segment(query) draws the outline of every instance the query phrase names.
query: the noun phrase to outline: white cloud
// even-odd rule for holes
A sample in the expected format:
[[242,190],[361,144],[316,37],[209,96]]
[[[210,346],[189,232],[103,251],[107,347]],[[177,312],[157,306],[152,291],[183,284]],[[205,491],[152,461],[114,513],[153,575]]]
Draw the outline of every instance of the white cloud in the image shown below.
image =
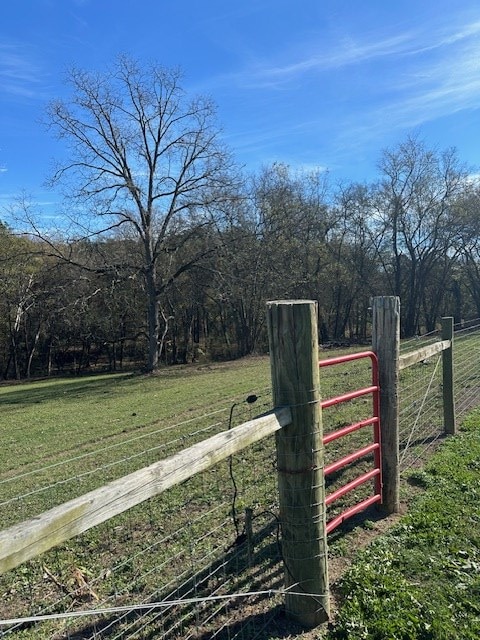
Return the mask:
[[405,82],[386,100],[382,106],[372,111],[366,118],[375,129],[411,128],[442,117],[467,110],[480,109],[480,42],[476,42],[425,63]]
[[[410,130],[440,118],[464,111],[480,109],[480,20],[454,27],[448,31],[443,27],[428,33],[419,33],[405,48],[408,38],[399,38],[397,50],[391,46],[391,57],[386,64],[378,58],[381,52],[387,53],[388,46],[380,46],[376,49],[365,47],[359,53],[365,61],[370,50],[372,65],[358,70],[362,78],[361,86],[346,92],[349,101],[353,102],[356,107],[343,113],[340,107],[331,116],[332,130],[337,131],[337,151],[358,149],[395,131]],[[314,117],[307,126],[313,131],[325,125],[324,113],[316,122]]]
[[5,94],[22,97],[31,98],[38,98],[42,74],[40,69],[37,63],[33,62],[33,55],[28,51],[28,47],[16,44],[0,44],[0,92]]
[[311,72],[325,71],[343,68],[352,65],[397,54],[404,51],[406,43],[411,40],[412,34],[407,33],[382,40],[356,44],[351,40],[345,40],[341,47],[330,51],[321,51],[314,55],[290,64],[282,66],[258,68],[253,74],[253,82],[272,84],[276,82],[289,82],[301,75]]
[[398,33],[383,33],[372,31],[368,34],[354,35],[346,33],[334,39],[327,40],[319,35],[298,46],[304,53],[279,53],[283,58],[287,56],[291,59],[281,63],[258,60],[251,62],[241,72],[218,79],[221,83],[234,82],[246,88],[263,89],[281,88],[298,81],[308,75],[313,76],[336,70],[340,71],[364,64],[380,64],[387,61],[389,65],[405,64],[410,65],[428,55],[442,55],[456,46],[467,41],[474,42],[480,33],[480,20],[454,24],[450,15],[446,17],[451,19],[447,24],[440,22],[436,25],[431,21],[425,29],[419,27]]

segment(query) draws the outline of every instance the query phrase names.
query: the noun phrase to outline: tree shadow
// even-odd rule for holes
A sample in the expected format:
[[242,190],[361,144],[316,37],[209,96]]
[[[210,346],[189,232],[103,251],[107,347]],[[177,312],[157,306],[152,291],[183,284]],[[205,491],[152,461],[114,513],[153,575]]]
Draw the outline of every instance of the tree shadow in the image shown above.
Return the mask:
[[127,373],[117,374],[102,374],[60,379],[50,378],[32,384],[24,383],[3,386],[3,392],[0,396],[0,406],[17,405],[27,405],[47,403],[56,400],[61,396],[66,400],[72,399],[76,401],[84,397],[90,399],[94,395],[102,395],[108,393],[138,374]]
[[[226,639],[241,631],[242,637],[255,638],[261,630],[261,638],[267,638],[270,631],[277,639],[301,632],[301,627],[284,616],[283,608],[278,602],[278,592],[284,588],[284,573],[278,542],[277,521],[270,521],[255,532],[250,545],[243,537],[236,541],[217,558],[179,583],[161,591],[144,603],[153,605],[151,611],[139,610],[106,616],[92,624],[70,631],[66,636],[70,640],[84,640],[88,638],[106,639],[113,637],[123,637],[122,633],[148,640],[159,638],[166,640],[179,640],[186,637],[198,640],[206,640],[215,634],[215,638]],[[157,602],[173,603],[159,608]],[[249,594],[244,597],[228,596],[232,594]],[[252,563],[252,546],[255,551]],[[224,594],[225,599],[215,597]]]

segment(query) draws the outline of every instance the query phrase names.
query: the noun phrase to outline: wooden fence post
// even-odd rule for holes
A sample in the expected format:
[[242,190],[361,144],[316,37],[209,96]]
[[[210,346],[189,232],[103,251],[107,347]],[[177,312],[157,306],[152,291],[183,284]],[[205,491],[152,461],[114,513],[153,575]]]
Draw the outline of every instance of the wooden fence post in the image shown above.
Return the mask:
[[323,466],[323,435],[320,399],[318,339],[317,326],[317,304],[313,301],[297,300],[267,302],[267,311],[273,396],[274,406],[290,406],[293,422],[276,433],[277,463],[283,560],[285,564],[285,584],[292,593],[287,593],[285,600],[286,613],[306,627],[313,627],[329,619],[329,594]]
[[444,422],[444,430],[446,434],[453,435],[456,433],[454,394],[453,363],[454,317],[445,317],[441,319],[442,327],[442,340],[449,340],[451,344],[450,347],[442,352],[443,380],[443,400]]
[[383,491],[383,508],[386,513],[399,512],[399,488],[400,484],[399,461],[399,353],[400,331],[400,299],[395,296],[383,296],[373,298],[373,304],[372,347],[378,358],[379,364],[380,408],[381,443]]

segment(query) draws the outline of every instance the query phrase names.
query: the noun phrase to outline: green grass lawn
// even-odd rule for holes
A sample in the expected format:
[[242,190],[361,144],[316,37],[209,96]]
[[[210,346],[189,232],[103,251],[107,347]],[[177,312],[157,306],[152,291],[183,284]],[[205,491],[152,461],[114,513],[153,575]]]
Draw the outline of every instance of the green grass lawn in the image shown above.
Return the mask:
[[[278,542],[275,448],[273,436],[175,488],[135,508],[0,577],[0,616],[8,617],[110,604],[122,604],[181,595],[283,588],[283,571]],[[46,380],[0,387],[2,442],[0,453],[0,527],[9,526],[174,453],[229,427],[231,417],[233,427],[271,408],[269,358],[251,358],[226,364],[170,368],[152,376],[122,374]],[[400,526],[364,553],[342,582],[343,603],[330,638],[406,638],[474,638],[478,637],[479,566],[479,430],[480,414],[475,414],[460,437],[451,439],[425,471],[410,472],[410,483],[422,488],[422,497]],[[323,399],[370,384],[369,360],[349,363],[346,368],[328,367],[321,370],[321,391]],[[370,415],[371,398],[362,398],[343,407],[324,410],[323,421],[326,432]],[[327,462],[371,441],[371,432],[369,428],[327,446]],[[194,614],[172,612],[166,623],[149,618],[150,629],[161,635],[163,624],[169,624],[170,638],[183,638]],[[13,635],[21,639],[62,637],[61,625],[52,622],[16,630]],[[237,526],[243,529],[246,508],[253,512],[253,565],[244,545],[236,547]],[[331,557],[342,555],[346,529],[335,532],[329,539]],[[273,612],[271,598],[251,606],[254,621]],[[117,622],[114,637],[143,637],[130,630],[131,620]],[[368,461],[355,464],[338,482],[343,484],[372,463]],[[350,501],[372,491],[367,485],[355,496],[347,495],[329,513],[347,506]],[[241,605],[227,627],[233,634],[236,618],[246,638]],[[285,627],[282,635],[265,632],[262,638],[294,638],[294,627]],[[67,632],[74,635],[89,622],[71,622]],[[87,580],[91,591],[78,590],[78,575]],[[255,405],[244,402],[250,393],[259,396]],[[219,623],[211,610],[207,611],[213,628]],[[221,604],[218,619],[227,619]]]
[[[0,526],[4,528],[142,467],[228,428],[231,415],[233,426],[271,408],[269,363],[267,358],[249,358],[237,363],[169,369],[152,376],[115,375],[49,380],[0,387],[0,411],[4,446],[0,447]],[[0,618],[88,607],[99,602],[118,604],[164,596],[186,581],[183,592],[188,594],[190,577],[213,565],[237,536],[231,515],[233,490],[229,465],[223,463],[154,499],[148,501],[0,577]],[[256,506],[252,491],[255,481],[263,484],[262,498],[268,505],[275,485],[271,456],[273,441],[269,439],[236,460],[233,470],[238,482],[237,512],[243,517],[245,503]],[[63,625],[52,622],[16,630],[13,635],[20,638],[53,638]],[[88,580],[91,592],[79,587],[78,577]],[[250,393],[260,396],[253,406],[244,401]]]
[[[253,411],[261,413],[263,405],[270,408],[269,365],[266,358],[251,358],[238,364],[196,368],[175,368],[151,377],[125,374],[50,380],[0,387],[0,409],[2,436],[0,457],[0,527],[29,517],[118,477],[149,464],[227,427],[231,405],[238,402],[234,415],[235,424],[252,416]],[[260,396],[254,410],[246,407],[244,400],[252,392]],[[41,488],[57,484],[52,490]]]
[[411,472],[409,482],[425,489],[416,500],[408,514],[386,535],[380,538],[361,554],[341,582],[341,606],[334,626],[328,637],[332,639],[399,640],[473,640],[480,636],[480,410],[469,415],[460,434],[448,440],[422,471]]
[[[250,358],[237,362],[211,366],[171,368],[151,377],[126,374],[47,380],[0,387],[0,401],[3,441],[0,451],[0,526],[7,527],[174,453],[229,427],[230,417],[233,426],[271,409],[269,358]],[[208,589],[244,590],[250,588],[281,588],[283,571],[278,545],[277,502],[274,437],[271,437],[166,493],[135,508],[0,577],[0,615],[6,617],[86,606],[75,590],[75,576],[87,577],[93,593],[101,602],[122,604],[140,599],[165,597],[184,580],[188,580],[181,593],[189,595],[189,576],[200,576],[203,585],[205,570],[216,574],[208,579]],[[347,370],[325,373],[321,379],[324,398],[370,384],[369,360],[350,364]],[[328,410],[324,417],[326,431],[370,414],[371,399],[363,399],[342,410]],[[243,528],[246,507],[254,513],[255,565],[249,568],[244,545],[225,554]],[[60,632],[53,622],[14,632],[17,638],[49,638]],[[336,457],[372,436],[369,429],[341,445],[332,442],[327,456]],[[244,402],[250,393],[260,396],[254,405]]]
[[[220,365],[170,368],[152,376],[124,374],[48,380],[0,387],[0,409],[2,436],[0,451],[0,528],[32,516],[189,446],[227,428],[232,410],[232,426],[272,409],[269,359],[258,357]],[[350,363],[345,371],[322,370],[322,391],[327,396],[343,393],[360,385],[368,386],[370,373],[367,361]],[[365,398],[340,409],[328,409],[324,416],[325,432],[369,414],[371,399]],[[355,448],[371,438],[370,432],[351,435],[350,441],[328,445],[327,461],[338,456],[344,448]],[[255,404],[247,405],[244,400],[250,393],[259,396]]]

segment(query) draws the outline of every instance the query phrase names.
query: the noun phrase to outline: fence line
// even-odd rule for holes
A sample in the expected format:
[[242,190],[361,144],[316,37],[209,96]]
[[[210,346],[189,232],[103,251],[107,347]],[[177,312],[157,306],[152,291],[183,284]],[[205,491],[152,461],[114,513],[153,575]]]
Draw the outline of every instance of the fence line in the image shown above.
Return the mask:
[[[101,471],[105,471],[119,465],[139,458],[145,455],[162,449],[164,450],[172,444],[185,441],[185,436],[180,436],[172,440],[162,443],[136,453],[123,457],[119,460],[116,460],[109,463],[97,466],[93,469],[83,472],[55,482],[15,496],[7,500],[0,502],[0,507],[5,506],[14,502],[52,489],[70,482],[77,481]],[[212,430],[221,426],[222,422],[217,422],[189,434],[189,437],[200,434],[204,434]],[[131,439],[121,443],[122,446],[134,440]],[[32,473],[20,475],[20,477],[25,477],[33,474]],[[76,462],[84,457],[80,456],[75,459]],[[53,468],[59,465],[54,465],[49,468]]]
[[304,598],[309,598],[318,596],[318,594],[313,594],[302,592],[297,592],[293,589],[269,589],[261,591],[252,591],[241,593],[234,593],[226,595],[209,596],[192,598],[185,598],[174,600],[166,600],[141,604],[72,611],[68,612],[15,618],[0,620],[0,626],[4,626],[46,621],[49,620],[61,620],[80,617],[93,616],[125,612],[129,613],[137,611],[146,610],[150,612],[156,609],[161,609],[178,605],[198,604],[257,596],[292,595]]
[[[443,362],[445,351],[437,356],[436,365],[432,359],[421,361],[414,367],[402,373],[400,397],[400,417],[401,433],[408,433],[414,421],[417,426],[417,438],[409,451],[403,451],[406,441],[400,441],[400,450],[402,454],[401,474],[405,473],[423,460],[431,447],[447,434],[455,432],[455,422],[460,420],[480,402],[480,386],[476,382],[480,376],[480,344],[478,336],[480,328],[480,322],[476,319],[468,322],[463,321],[453,326],[454,345],[452,351],[452,362],[446,362],[450,373],[446,380],[443,372],[440,376],[438,369]],[[446,410],[444,395],[447,390],[451,394]],[[424,337],[420,336],[416,343],[422,342]],[[442,344],[440,339],[437,344]]]
[[416,416],[412,426],[410,430],[406,441],[400,447],[402,452],[400,456],[400,467],[404,459],[411,443],[414,435],[417,432],[419,419],[422,413],[431,389],[436,374],[441,360],[440,357],[438,357],[433,371],[422,399],[419,407],[416,411]]
[[[275,405],[287,405],[264,417],[267,425],[263,433],[256,419],[212,437],[202,443],[193,445],[181,453],[146,468],[155,468],[154,477],[144,476],[143,470],[130,474],[136,478],[131,488],[125,478],[109,484],[119,490],[118,498],[121,503],[130,491],[143,499],[149,498],[146,485],[156,490],[150,495],[157,495],[160,484],[162,492],[168,485],[169,480],[164,482],[164,476],[172,479],[172,484],[183,481],[199,471],[209,468],[219,460],[225,460],[239,451],[233,443],[243,427],[245,439],[241,449],[271,434],[282,435],[283,444],[286,448],[283,454],[284,465],[279,468],[287,492],[281,502],[280,515],[281,525],[275,521],[264,528],[278,536],[282,527],[284,567],[287,589],[278,588],[269,590],[245,591],[245,597],[266,596],[272,594],[286,596],[289,612],[299,619],[304,616],[303,620],[310,626],[317,623],[328,611],[328,581],[324,573],[321,579],[326,587],[322,589],[318,581],[315,588],[305,578],[305,574],[297,574],[297,557],[290,550],[298,541],[296,528],[291,528],[291,535],[285,523],[289,523],[288,510],[293,510],[290,522],[294,523],[298,515],[299,502],[293,498],[292,489],[299,491],[299,476],[308,477],[308,482],[300,491],[302,511],[308,512],[308,518],[315,521],[315,535],[310,536],[317,546],[314,552],[309,551],[302,559],[308,558],[310,577],[312,567],[317,571],[322,567],[327,555],[325,538],[319,538],[326,512],[318,498],[318,490],[323,482],[319,481],[317,473],[324,461],[315,459],[313,463],[302,461],[305,452],[298,449],[313,438],[316,444],[309,450],[316,455],[323,456],[322,448],[317,441],[321,437],[322,417],[315,417],[316,408],[320,407],[320,398],[314,392],[318,387],[314,380],[304,384],[305,396],[286,398],[284,391],[276,390]],[[455,342],[436,332],[430,334],[426,340],[438,339],[426,345],[422,337],[408,344],[417,348],[412,351],[399,353],[393,368],[399,375],[397,390],[399,401],[397,406],[398,438],[396,454],[399,468],[403,472],[417,461],[417,449],[421,448],[420,458],[428,447],[446,432],[448,424],[443,424],[443,415],[448,404],[445,387],[445,378],[439,379],[440,365],[449,367],[443,354],[453,349],[453,359],[455,366],[451,389],[456,385],[455,400],[459,414],[463,415],[472,405],[471,393],[480,391],[480,372],[475,368],[466,373],[457,366],[460,356],[469,364],[480,362],[480,350],[475,344],[477,327],[462,327],[455,333]],[[166,563],[172,561],[183,565],[175,580],[162,585],[148,595],[149,602],[137,604],[121,604],[121,598],[139,588],[134,581],[123,586],[123,591],[116,591],[116,595],[120,600],[118,607],[104,607],[105,612],[109,609],[114,617],[115,612],[123,614],[122,628],[118,617],[106,622],[101,628],[112,638],[124,638],[127,631],[138,635],[139,630],[154,623],[161,625],[162,609],[172,610],[180,604],[187,606],[201,601],[206,608],[202,624],[206,624],[216,615],[223,614],[223,626],[227,626],[234,617],[227,617],[228,603],[236,597],[242,590],[235,591],[234,585],[229,576],[229,556],[222,558],[222,550],[208,543],[199,561],[206,569],[194,569],[194,564],[185,564],[182,556],[159,561],[152,567],[143,569],[135,578],[140,583],[148,578],[150,572],[161,572]],[[90,509],[90,515],[79,514],[58,510],[52,519],[46,518],[37,526],[40,537],[47,534],[48,525],[54,531],[62,528],[76,536],[75,523],[83,518],[92,526],[96,526],[95,518],[105,509],[98,523],[104,521],[111,509],[116,512],[102,488],[85,495],[94,494],[92,503],[87,500],[86,510]],[[0,533],[0,548],[8,551],[0,565],[6,570],[24,560],[25,545],[33,552],[35,545],[35,535],[21,539],[26,522]],[[312,412],[314,422],[307,429],[305,437],[291,431],[292,416],[297,410]],[[215,527],[203,535],[213,540],[222,533],[231,519],[230,503],[224,502],[219,509],[226,515]],[[303,340],[309,343],[310,352],[315,353],[315,342],[310,339],[310,333],[303,328],[303,322],[297,317],[295,324],[295,340]],[[190,620],[191,612],[187,610],[171,624],[169,633],[173,633],[173,628],[179,629]],[[140,553],[147,554],[161,547],[166,538],[160,536]],[[286,337],[283,329],[274,331],[279,347],[284,350]],[[127,615],[136,609],[145,612],[144,621],[140,623],[138,619],[133,620]],[[66,503],[74,510],[84,504],[79,498]],[[206,582],[210,582],[210,593],[218,596],[202,596]],[[176,462],[187,472],[186,476],[177,476]],[[297,308],[306,301],[289,301],[287,305]],[[198,469],[191,457],[193,451],[198,454]],[[83,607],[84,615],[93,615],[94,609]],[[232,546],[232,554],[240,553],[243,547]],[[224,452],[217,458],[217,446],[220,442]],[[234,592],[229,594],[221,593],[230,584]],[[136,562],[138,556],[132,555],[125,563]],[[281,373],[282,385],[290,374]],[[92,579],[88,586],[94,591],[96,583]],[[102,607],[98,606],[95,615],[102,615]],[[122,505],[127,508],[140,502],[134,502]],[[284,311],[279,302],[278,313],[283,315]],[[301,366],[293,368],[297,377]],[[208,603],[219,603],[208,610]],[[381,304],[388,307],[388,302],[383,298]],[[297,341],[298,353],[296,357],[300,358],[300,348]],[[289,369],[284,361],[280,368]],[[192,534],[185,531],[185,536],[191,538]],[[26,620],[18,618],[18,625]],[[98,637],[94,629],[91,637]],[[256,435],[250,442],[253,431]],[[14,541],[7,547],[13,536]],[[378,329],[376,338],[380,340]],[[200,433],[205,429],[199,429],[196,433]],[[223,557],[228,552],[223,549]],[[377,316],[377,329],[380,320]],[[218,629],[211,636],[215,637]],[[420,380],[424,386],[421,390]],[[210,444],[205,448],[205,442]],[[160,607],[159,602],[165,603]],[[392,334],[395,338],[395,329]],[[175,598],[180,593],[181,597]]]
[[[179,427],[199,420],[199,416],[186,420],[144,433],[135,436],[107,446],[97,448],[91,451],[75,456],[69,458],[56,463],[50,464],[12,476],[8,478],[0,479],[0,485],[15,481],[39,473],[43,473],[62,466],[71,464],[108,451],[125,446],[161,433],[175,429]],[[159,445],[145,450],[135,455],[141,455],[150,451],[157,450],[159,446],[167,447],[183,438],[185,436],[180,436],[171,441],[167,441]],[[229,411],[227,407],[222,408],[202,415],[201,419]],[[189,433],[189,436],[198,434],[205,430],[199,430],[194,432]],[[115,462],[119,464],[131,458],[123,458]],[[71,476],[72,480],[78,479],[78,476]],[[219,423],[217,423],[211,426],[218,426]],[[0,505],[7,504],[2,502]]]
[[[93,553],[100,553],[97,547],[91,547],[93,537],[84,533],[76,550],[76,566],[98,566],[93,579],[86,576],[89,587],[100,595],[100,600],[89,604],[98,607],[132,604],[168,599],[199,596],[210,593],[228,594],[246,590],[280,588],[277,568],[274,581],[268,576],[281,560],[277,554],[272,565],[272,539],[278,539],[278,526],[264,508],[254,515],[255,528],[251,540],[255,548],[252,560],[247,563],[245,542],[236,546],[231,517],[231,505],[226,475],[227,466],[225,462],[180,486],[163,499],[154,500],[153,520],[146,529],[139,518],[143,514],[138,507],[132,511],[128,520],[116,517],[110,529],[103,526],[93,539],[97,546],[99,534],[103,551],[97,562]],[[197,633],[216,608],[222,612],[222,624],[228,624],[228,618],[238,619],[238,614],[229,606],[233,616],[225,616],[225,604],[210,606],[202,605],[194,613],[187,604],[183,609],[165,610],[147,613],[131,615],[127,613],[105,619],[99,615],[89,633],[87,618],[80,636],[78,625],[84,622],[69,622],[71,637],[93,638],[142,637],[139,625],[149,626],[148,636],[155,630],[160,638],[189,637],[189,633]],[[55,583],[45,574],[44,563],[68,590],[61,598],[49,605],[50,611],[36,612],[45,613],[85,607],[81,589],[75,591],[69,586],[71,571],[68,567],[57,566],[56,554],[49,552],[37,565],[39,570],[38,585],[35,581],[27,588],[38,597]],[[251,465],[252,459],[258,460],[258,468],[251,480],[256,483],[248,488],[242,475],[237,478],[248,504],[256,505],[258,498],[258,487],[261,482],[263,500],[268,502],[270,489],[265,488],[272,442],[272,437],[244,450],[241,456],[242,467]],[[217,505],[211,482],[220,481],[218,493],[224,502],[216,508],[215,523],[209,514],[213,511],[205,499],[207,482],[209,494],[208,502]],[[110,547],[121,545],[125,560],[116,566],[109,564]],[[182,532],[171,522],[178,510],[183,511],[185,524]],[[38,636],[42,631],[47,638],[60,633],[50,622],[46,630],[38,629]],[[28,573],[11,572],[19,579],[31,575],[31,567],[27,564]],[[144,546],[137,536],[137,525],[145,540]],[[60,558],[73,552],[60,549]],[[134,553],[138,542],[141,546],[140,553]],[[271,607],[267,598],[261,607]],[[15,629],[7,629],[5,635],[15,633]],[[65,628],[61,637],[70,637]],[[5,612],[8,605],[5,599],[2,608]],[[169,531],[168,536],[159,534],[164,530]],[[123,544],[124,528],[127,543]],[[216,628],[221,623],[216,619]]]
[[218,434],[171,457],[112,482],[107,485],[52,509],[42,515],[0,532],[0,573],[7,571],[29,559],[115,516],[185,480],[282,428],[292,422],[289,408],[281,408],[226,432]]
[[[396,512],[399,508],[400,475],[423,457],[427,446],[431,446],[443,435],[456,433],[453,367],[453,345],[454,335],[452,318],[442,318],[442,332],[432,332],[426,337],[430,341],[434,335],[439,339],[426,345],[418,346],[423,341],[421,337],[408,343],[418,348],[400,355],[399,320],[399,299],[392,297],[374,299],[374,310],[377,309],[377,326],[396,324],[395,334],[385,350],[384,343],[384,335],[380,336],[380,347],[384,349],[382,356],[382,362],[390,372],[390,379],[385,381],[383,390],[384,410],[388,412],[388,407],[394,407],[393,415],[383,421],[383,432],[389,441],[387,454],[391,459],[390,469],[386,473],[392,497],[390,505]],[[437,361],[431,373],[425,370],[436,355]],[[440,362],[442,362],[442,381],[436,380]],[[405,382],[409,379],[409,385],[405,388]],[[421,377],[416,372],[422,370]]]

